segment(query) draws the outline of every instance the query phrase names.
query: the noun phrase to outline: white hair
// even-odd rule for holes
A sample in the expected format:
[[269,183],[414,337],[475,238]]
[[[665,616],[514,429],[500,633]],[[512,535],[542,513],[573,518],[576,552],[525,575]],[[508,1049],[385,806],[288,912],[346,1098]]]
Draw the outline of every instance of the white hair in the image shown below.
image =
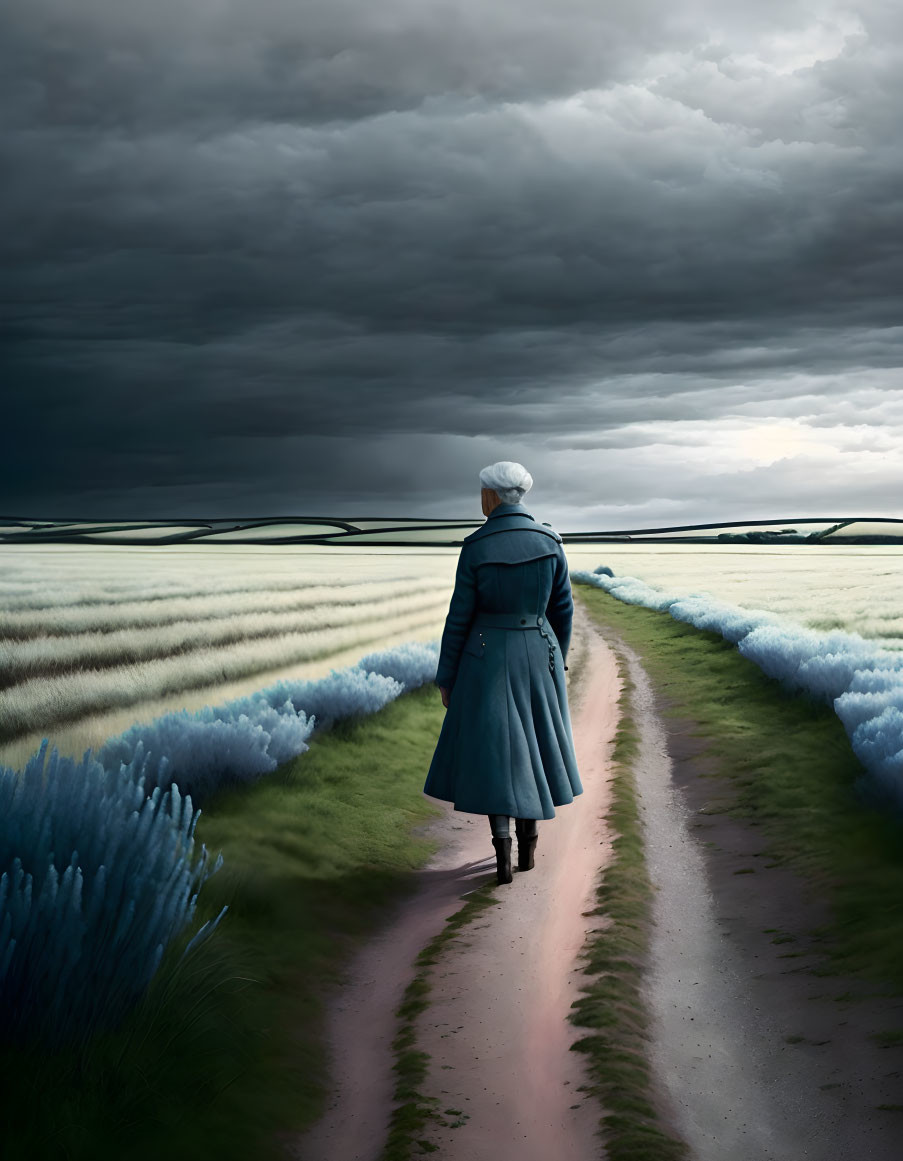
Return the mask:
[[500,461],[483,469],[480,473],[480,480],[482,487],[495,490],[503,503],[514,504],[519,503],[523,495],[532,487],[533,481],[532,476],[521,464],[510,461]]

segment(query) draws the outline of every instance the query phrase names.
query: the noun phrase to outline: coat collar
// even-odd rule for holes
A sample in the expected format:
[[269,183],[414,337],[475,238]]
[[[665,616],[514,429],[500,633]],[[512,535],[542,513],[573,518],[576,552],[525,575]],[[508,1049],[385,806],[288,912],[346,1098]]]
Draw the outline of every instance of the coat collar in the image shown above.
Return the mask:
[[533,519],[532,514],[530,514],[522,503],[502,503],[496,506],[489,514],[486,518],[488,520],[494,517],[513,513],[523,515]]
[[[503,504],[496,506],[483,523],[467,536],[463,543],[470,544],[503,532],[525,531],[550,537],[558,543],[562,543],[561,537],[548,524],[539,524],[523,504]],[[520,559],[531,559],[534,557],[523,557]],[[493,520],[496,515],[502,519]],[[544,552],[534,555],[548,555]],[[535,549],[535,541],[531,543]]]

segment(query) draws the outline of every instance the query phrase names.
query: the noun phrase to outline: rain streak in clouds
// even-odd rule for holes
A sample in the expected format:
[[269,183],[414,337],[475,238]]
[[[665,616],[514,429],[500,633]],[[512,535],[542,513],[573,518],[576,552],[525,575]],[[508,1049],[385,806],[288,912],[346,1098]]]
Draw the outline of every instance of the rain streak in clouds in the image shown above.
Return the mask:
[[902,356],[903,13],[888,1],[735,4],[518,0],[248,1],[7,0],[0,43],[2,257],[3,513],[30,516],[404,515],[479,518],[479,468],[500,458],[525,462],[536,482],[527,504],[562,530],[809,516],[901,515]]

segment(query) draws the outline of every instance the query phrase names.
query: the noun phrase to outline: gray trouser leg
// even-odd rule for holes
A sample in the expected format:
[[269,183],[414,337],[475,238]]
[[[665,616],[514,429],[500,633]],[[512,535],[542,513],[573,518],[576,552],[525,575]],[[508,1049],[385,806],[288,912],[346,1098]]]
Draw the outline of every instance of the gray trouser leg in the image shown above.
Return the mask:
[[488,814],[493,837],[510,837],[510,816],[503,814]]

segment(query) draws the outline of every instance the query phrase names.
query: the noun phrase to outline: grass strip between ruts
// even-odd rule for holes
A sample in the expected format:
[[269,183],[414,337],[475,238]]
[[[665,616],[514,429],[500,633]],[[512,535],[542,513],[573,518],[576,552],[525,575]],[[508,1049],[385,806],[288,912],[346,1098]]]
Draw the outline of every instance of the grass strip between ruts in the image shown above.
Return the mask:
[[397,1076],[394,1099],[401,1102],[393,1111],[386,1143],[378,1161],[406,1161],[413,1156],[415,1143],[419,1155],[439,1148],[418,1136],[428,1122],[433,1119],[444,1125],[450,1123],[438,1112],[439,1098],[418,1091],[426,1077],[429,1055],[416,1047],[415,1021],[418,1014],[429,1007],[430,969],[438,960],[445,945],[457,936],[461,928],[471,922],[489,907],[500,903],[493,893],[497,883],[493,880],[470,892],[464,905],[446,920],[445,926],[418,955],[415,962],[420,969],[407,987],[401,1004],[398,1009],[399,1030],[393,1043],[396,1060],[393,1069]]
[[662,1124],[652,1099],[653,1082],[648,1054],[648,1017],[639,986],[647,964],[650,935],[652,890],[646,864],[634,768],[638,738],[632,715],[633,685],[621,656],[614,647],[622,688],[618,703],[619,721],[610,758],[612,788],[611,807],[605,817],[614,832],[611,856],[601,873],[596,889],[597,908],[585,914],[606,918],[611,922],[590,936],[583,948],[583,972],[589,980],[581,983],[581,996],[573,1005],[568,1020],[577,1027],[594,1029],[570,1046],[585,1055],[592,1088],[604,1111],[601,1120],[608,1161],[680,1161],[690,1155],[687,1145]]

